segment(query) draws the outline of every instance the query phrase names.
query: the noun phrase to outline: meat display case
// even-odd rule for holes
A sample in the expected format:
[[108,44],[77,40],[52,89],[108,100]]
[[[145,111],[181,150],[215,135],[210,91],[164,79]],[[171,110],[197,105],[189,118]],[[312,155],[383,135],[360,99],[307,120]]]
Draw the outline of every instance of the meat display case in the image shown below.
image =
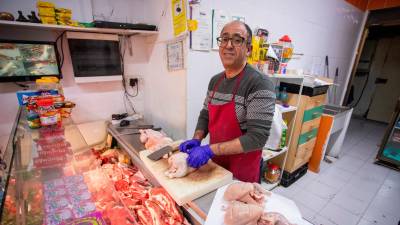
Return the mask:
[[[76,218],[89,212],[91,217],[96,217],[100,212],[107,223],[116,224],[139,224],[132,210],[122,198],[120,192],[116,187],[116,181],[110,178],[104,167],[95,161],[91,148],[86,142],[76,124],[70,119],[63,120],[62,128],[46,129],[29,129],[27,123],[25,110],[20,109],[17,116],[3,159],[8,166],[2,176],[2,181],[4,192],[2,196],[1,214],[1,224],[55,224],[62,217]],[[116,139],[124,154],[130,155],[130,159],[137,171],[128,171],[131,175],[137,172],[148,182],[152,190],[159,190],[157,181],[146,168],[137,153],[145,147],[140,143],[138,135],[121,135],[110,125],[108,131]],[[185,218],[192,224],[203,224],[209,208],[212,202],[214,193],[210,193],[180,208]],[[54,146],[55,142],[58,150],[66,146],[71,150],[71,154],[64,154],[62,149],[46,159],[43,155],[53,151],[44,151],[45,146]],[[141,119],[137,124],[146,124]],[[123,218],[124,223],[116,221]],[[68,201],[63,207],[64,201]]]

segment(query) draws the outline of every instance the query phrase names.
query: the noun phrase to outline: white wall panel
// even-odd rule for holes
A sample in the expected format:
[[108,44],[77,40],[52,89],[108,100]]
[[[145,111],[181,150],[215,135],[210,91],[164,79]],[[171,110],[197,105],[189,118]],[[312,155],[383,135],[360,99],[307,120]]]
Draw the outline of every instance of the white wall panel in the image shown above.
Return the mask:
[[[276,41],[282,36],[287,34],[292,38],[296,53],[301,53],[305,55],[297,60],[293,60],[288,64],[288,68],[299,69],[310,72],[323,72],[325,56],[329,56],[329,64],[330,78],[334,77],[335,69],[339,66],[339,75],[338,82],[341,86],[337,88],[336,101],[338,103],[343,92],[345,79],[348,74],[354,49],[361,26],[364,13],[342,0],[329,0],[325,1],[313,0],[296,1],[284,0],[275,0],[263,1],[259,0],[239,1],[219,0],[221,1],[202,0],[201,5],[207,9],[223,9],[231,13],[237,13],[245,16],[246,21],[253,30],[256,26],[267,29],[270,33],[269,40]],[[200,110],[205,96],[205,92],[210,78],[217,73],[223,70],[217,51],[211,51],[207,53],[190,50],[187,77],[187,113],[187,137],[192,137]]]

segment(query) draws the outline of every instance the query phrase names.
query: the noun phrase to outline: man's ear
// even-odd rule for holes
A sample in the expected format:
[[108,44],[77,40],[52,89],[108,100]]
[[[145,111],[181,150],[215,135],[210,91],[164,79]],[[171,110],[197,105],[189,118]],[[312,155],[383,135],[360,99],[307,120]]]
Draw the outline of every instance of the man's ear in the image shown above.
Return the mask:
[[251,44],[248,44],[247,46],[247,50],[248,50],[246,54],[248,56],[250,56],[252,51],[252,47],[253,48]]

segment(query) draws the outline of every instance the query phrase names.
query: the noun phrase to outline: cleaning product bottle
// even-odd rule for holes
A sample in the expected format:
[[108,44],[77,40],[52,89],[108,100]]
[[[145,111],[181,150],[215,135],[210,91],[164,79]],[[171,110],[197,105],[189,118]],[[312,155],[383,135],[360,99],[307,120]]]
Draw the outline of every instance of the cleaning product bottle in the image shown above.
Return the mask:
[[282,132],[280,144],[280,147],[281,149],[285,147],[286,146],[287,132],[287,121],[284,121]]
[[276,100],[277,103],[280,102],[280,86],[276,86],[275,88]]
[[288,94],[286,90],[286,86],[285,88],[284,86],[282,92],[280,92],[280,99],[284,107],[289,107],[288,102]]

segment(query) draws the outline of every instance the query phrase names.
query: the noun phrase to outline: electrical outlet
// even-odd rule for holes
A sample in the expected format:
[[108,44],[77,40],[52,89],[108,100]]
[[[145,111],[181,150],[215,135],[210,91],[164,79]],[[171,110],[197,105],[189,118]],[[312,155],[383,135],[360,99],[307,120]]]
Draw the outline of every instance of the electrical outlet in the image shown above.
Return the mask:
[[137,85],[138,85],[138,78],[130,78],[129,81],[129,86],[134,87]]

